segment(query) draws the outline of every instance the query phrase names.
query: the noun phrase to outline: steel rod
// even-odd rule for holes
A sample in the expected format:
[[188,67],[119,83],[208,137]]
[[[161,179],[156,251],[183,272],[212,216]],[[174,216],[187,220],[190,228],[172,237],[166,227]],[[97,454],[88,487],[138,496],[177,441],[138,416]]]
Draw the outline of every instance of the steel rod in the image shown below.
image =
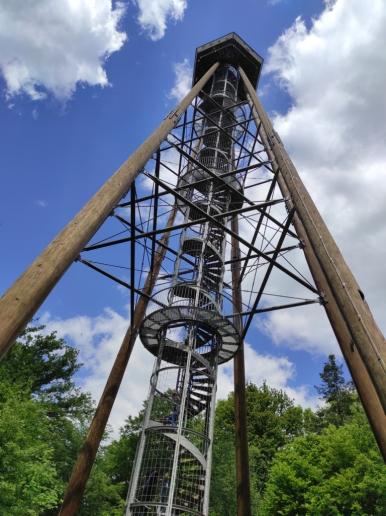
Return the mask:
[[[319,293],[314,287],[270,257],[267,253],[261,251],[252,245],[246,240],[239,235],[234,235],[231,229],[230,229],[219,221],[213,216],[205,212],[195,204],[183,197],[177,192],[164,183],[149,174],[145,174],[155,182],[159,182],[161,186],[172,194],[178,199],[182,200],[187,206],[192,207],[199,213],[204,216],[210,221],[217,225],[225,232],[232,236],[233,235],[241,243],[248,248],[251,247],[254,252],[259,256],[265,259],[269,263],[273,263],[274,266],[295,280],[309,290],[317,294]],[[290,230],[286,230],[286,234],[294,234]]]
[[[253,169],[260,168],[263,166],[267,167],[267,164],[271,163],[270,159],[269,161],[261,162],[251,165],[230,171],[222,174],[218,174],[218,177],[222,178],[231,176],[236,174],[240,174]],[[202,179],[189,184],[181,186],[176,186],[176,191],[186,190],[187,189],[212,181],[212,177],[208,178]],[[137,204],[145,201],[152,200],[156,197],[152,194],[147,196],[137,199]],[[269,180],[262,181],[253,185],[249,185],[244,188],[248,188],[260,185],[271,181],[271,179],[267,179]],[[130,206],[131,202],[127,200],[127,202],[121,203],[116,207],[125,207]],[[157,196],[159,197],[168,195],[168,192],[158,192]]]
[[[152,297],[146,294],[142,290],[138,289],[132,284],[127,283],[97,266],[93,263],[87,260],[85,260],[80,257],[77,261],[83,264],[104,276],[132,291],[137,294],[147,297],[149,300]],[[153,302],[162,307],[166,306],[157,300],[153,299]]]
[[132,240],[130,244],[130,283],[132,288],[130,290],[130,325],[133,325],[134,318],[135,292],[135,258],[136,254],[135,243],[136,212],[135,208],[136,190],[134,181],[131,188],[130,192],[131,198],[130,219],[131,223],[131,230]]
[[[144,294],[140,296],[134,310],[132,322],[126,333],[108,378],[84,442],[80,451],[69,481],[64,497],[59,516],[72,516],[76,514],[80,506],[84,491],[101,441],[117,394],[124,374],[148,304],[151,293],[157,280],[163,259],[166,253],[166,249],[169,237],[169,232],[163,238],[164,246],[158,245],[156,252],[153,269],[149,271],[143,290]],[[169,216],[168,224],[173,224],[178,208],[175,206]]]
[[[298,245],[287,246],[282,248],[280,252],[280,255],[284,253],[295,249],[299,249],[300,248],[300,244],[296,244]],[[252,259],[257,258],[260,256],[258,255],[252,255],[249,257],[245,256],[240,258],[238,261],[244,261],[247,259]],[[275,250],[270,250],[272,251],[268,251],[264,252],[268,255],[271,255],[275,253]],[[224,265],[231,264],[234,260],[231,259],[226,261],[225,260]]]
[[[114,213],[114,217],[121,222],[130,229],[130,223],[125,219],[115,214]],[[170,253],[175,255],[176,257],[179,253],[173,249],[169,247],[167,247],[167,249]],[[190,260],[185,257],[181,258],[187,263],[191,264],[189,265],[194,265],[194,262]],[[136,225],[135,230],[141,234],[146,233],[142,229],[137,226]],[[161,241],[157,239],[156,241],[158,245],[164,246]],[[130,243],[132,237],[128,237],[128,240],[125,240],[125,242],[129,241]],[[83,249],[83,251],[91,250],[88,247]],[[163,233],[169,232],[166,230]],[[177,226],[173,226],[174,228]],[[118,242],[116,243],[120,243],[122,242]],[[165,228],[167,227],[166,225]]]
[[[223,112],[225,113],[230,111],[245,104],[246,104],[246,99],[233,105],[233,104],[225,108],[222,106],[216,111],[212,112],[212,114],[217,114]],[[205,119],[205,117],[201,117],[194,119],[194,118],[186,124],[188,126],[193,124],[194,123],[199,122]],[[174,128],[176,129],[180,128],[184,125],[183,124],[179,124]],[[243,123],[243,121],[239,122],[237,123]]]
[[[152,229],[154,233],[157,229],[158,215],[159,191],[159,186],[156,184],[154,188],[155,192],[154,200],[153,219]],[[156,243],[156,239],[153,233],[151,252],[151,263],[150,267],[152,270],[154,263],[155,249]],[[155,174],[157,178],[159,178],[160,168],[160,151],[158,148],[157,154],[155,170]],[[185,116],[186,118],[186,111]]]
[[[261,282],[259,291],[254,302],[251,312],[253,313],[257,308],[263,294],[264,289],[268,281],[273,268],[274,264],[278,257],[284,240],[287,235],[289,227],[292,221],[295,210],[292,208],[288,216],[285,228],[282,232],[280,236],[273,255],[272,256],[272,260],[269,264],[265,273],[264,277]],[[242,339],[243,337],[244,339],[246,335],[253,318],[253,315],[250,315],[243,329]],[[241,281],[241,272],[238,280]]]
[[[254,310],[245,311],[238,314],[233,314],[233,317],[236,315],[243,317],[246,316],[259,314],[278,310],[292,308],[314,304],[318,303],[323,305],[322,298],[317,298],[315,299],[311,299],[298,302],[272,306],[270,306],[263,308],[258,308]],[[232,317],[231,315],[224,317]]]
[[[253,120],[253,117],[249,119],[236,122],[221,129],[229,130],[237,126],[242,126]],[[184,144],[187,145],[201,138],[201,136],[197,136],[190,139],[185,140]],[[212,130],[214,131],[210,131],[206,132],[206,136],[217,134],[218,130]],[[162,147],[162,151],[170,150],[171,146],[164,146],[166,147]],[[216,112],[213,112],[212,115],[216,114]],[[201,110],[197,109],[197,111],[201,112]],[[201,120],[205,118],[203,117],[202,116]]]
[[0,300],[0,358],[7,352],[20,332],[27,324],[53,288],[111,212],[116,205],[129,189],[134,179],[171,130],[176,126],[181,116],[215,72],[219,65],[215,63],[193,87],[177,107],[170,112],[161,124],[153,133],[123,164],[114,175],[109,178],[102,187],[62,231],[55,238],[42,253],[3,296]]
[[[83,251],[90,251],[115,245],[123,243],[132,242],[133,240],[145,238],[151,238],[156,235],[198,225],[207,222],[207,217],[199,217],[201,218],[188,222],[181,223],[171,227],[160,228],[154,231],[142,232],[137,235],[114,240],[88,246],[83,249]],[[240,208],[223,213],[215,214],[211,216],[216,219],[222,219],[234,214],[239,214],[255,210],[259,211],[263,207],[272,206],[284,202],[284,199],[277,199],[270,201],[265,201],[255,205]],[[118,215],[113,215],[119,220],[131,228],[131,224],[122,217]]]
[[[252,245],[255,245],[256,240],[260,232],[260,229],[263,223],[266,212],[266,207],[264,207],[260,214],[260,216],[253,236],[251,241]],[[275,174],[272,179],[266,198],[267,201],[269,201],[273,195],[276,184],[277,178],[277,174]],[[241,282],[245,274],[252,251],[251,249],[248,249],[247,254],[247,258],[240,273],[240,282]]]
[[[173,144],[177,151],[182,154],[196,166],[199,167],[210,175],[214,179],[220,179],[222,183],[228,187],[234,193],[245,202],[250,205],[257,205],[247,197],[230,185],[227,185],[226,181],[219,175],[217,176],[212,170],[201,163],[188,154],[180,148],[179,149],[178,145]],[[273,217],[267,213],[266,214],[267,218],[272,221],[280,227],[283,228],[283,225]],[[289,231],[289,234],[297,239],[297,235],[293,232]],[[260,209],[258,205],[256,209]],[[154,176],[148,176],[152,178]]]

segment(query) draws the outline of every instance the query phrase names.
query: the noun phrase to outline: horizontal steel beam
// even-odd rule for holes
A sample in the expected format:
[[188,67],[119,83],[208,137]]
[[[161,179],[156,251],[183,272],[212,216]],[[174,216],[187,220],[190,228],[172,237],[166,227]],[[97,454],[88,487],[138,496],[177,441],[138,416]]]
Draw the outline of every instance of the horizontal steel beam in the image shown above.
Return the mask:
[[[143,232],[137,235],[106,242],[85,247],[82,251],[90,251],[115,245],[130,242],[134,239],[150,238],[152,236],[178,230],[197,225],[202,224],[208,221],[208,217],[203,217],[187,223],[182,223],[169,227],[161,228],[155,231]],[[213,218],[218,219],[223,219],[238,214],[256,210],[266,204],[266,201],[260,204],[246,207],[219,214],[213,215]],[[267,202],[271,206],[284,202],[283,198]],[[116,218],[130,226],[129,222],[127,221],[121,216],[115,215]]]
[[[229,264],[234,263],[237,261],[244,261],[250,259],[258,258],[260,256],[256,254],[255,255],[240,257],[242,258],[233,259],[225,261],[224,264],[225,265]],[[278,254],[284,254],[282,253],[290,251],[292,250],[301,248],[301,244],[297,244],[297,245],[288,246],[281,249],[280,253]],[[271,250],[273,251],[266,251],[265,254],[270,255],[274,254],[275,250]]]
[[[280,252],[283,243],[293,218],[295,211],[293,207],[288,215],[284,230],[280,236],[274,252],[272,256],[272,260],[269,264],[262,281],[260,285],[260,289],[257,295],[253,306],[252,311],[256,310],[258,306],[269,278]],[[245,338],[250,325],[252,321],[253,316],[249,316],[249,317],[243,328],[242,338]]]
[[[223,180],[220,175],[215,174],[215,173],[191,156],[181,149],[175,144],[173,144],[175,148],[194,164],[209,174],[212,178],[221,180],[225,186],[227,186],[230,190],[243,199],[243,201],[250,205],[255,205],[255,203],[245,196],[238,191]],[[270,215],[266,214],[267,218],[272,221],[280,227],[283,228],[283,225]],[[297,234],[289,229],[288,234],[297,239]],[[153,178],[149,174],[145,173],[148,177]]]
[[192,207],[204,216],[210,221],[222,229],[230,235],[235,237],[241,243],[248,248],[252,248],[255,253],[263,258],[268,262],[273,264],[278,270],[280,270],[299,283],[316,294],[320,294],[312,285],[293,273],[270,257],[270,256],[253,246],[246,240],[239,235],[235,235],[233,231],[212,216],[206,213],[193,203],[183,197],[177,192],[160,180],[149,174],[145,173],[147,176],[155,182],[159,182],[160,186],[167,190],[177,198],[183,201],[188,206]]
[[166,305],[158,301],[147,294],[142,290],[137,288],[132,284],[126,282],[102,269],[91,262],[87,260],[85,260],[80,256],[76,261],[83,264],[99,273],[113,281],[138,294],[154,302],[160,306],[165,307]]
[[262,308],[235,314],[227,315],[225,317],[229,318],[241,316],[242,317],[247,316],[251,316],[264,313],[278,310],[283,309],[293,308],[313,304],[322,304],[321,298],[310,300],[305,300],[300,302],[273,306]]
[[[242,121],[236,122],[230,125],[220,128],[223,130],[228,130],[238,126],[242,126],[254,120],[253,116],[250,118]],[[184,141],[184,145],[189,145],[189,144],[202,138],[202,135],[201,135],[185,140]],[[218,130],[215,130],[205,133],[205,136],[209,136],[218,133]],[[170,146],[163,146],[161,150],[164,151],[168,150],[172,147]],[[198,120],[201,120],[208,117],[204,116],[206,117],[202,117]],[[216,113],[211,113],[212,116]],[[172,135],[174,136],[179,139],[176,135]],[[198,111],[202,113],[199,109]]]
[[[261,161],[255,164],[244,167],[237,169],[218,175],[217,177],[223,178],[240,174],[244,172],[263,167],[272,162],[268,160],[266,161]],[[176,191],[180,191],[195,187],[197,186],[213,180],[213,178],[204,178],[206,179],[201,179],[189,184],[180,186],[176,186]],[[151,194],[137,199],[136,203],[139,204],[139,203],[155,199],[155,194]],[[121,208],[130,206],[131,201],[126,201],[128,202],[121,203],[117,205],[117,208]],[[244,188],[249,188],[255,186],[271,181],[273,179],[269,179],[256,184]],[[159,192],[158,197],[169,195],[169,193],[165,191],[166,192]],[[170,167],[165,166],[161,159],[161,165],[171,171]]]

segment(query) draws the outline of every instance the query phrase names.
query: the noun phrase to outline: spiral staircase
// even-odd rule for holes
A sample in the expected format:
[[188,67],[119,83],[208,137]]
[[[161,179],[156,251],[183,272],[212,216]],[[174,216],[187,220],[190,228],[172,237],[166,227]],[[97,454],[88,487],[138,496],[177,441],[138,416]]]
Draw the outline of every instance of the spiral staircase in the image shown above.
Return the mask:
[[[235,130],[235,106],[238,102],[238,74],[232,66],[222,65],[213,77],[208,94],[204,95],[199,107],[204,116],[194,129],[200,134],[200,146],[193,159],[181,173],[178,185],[182,187],[183,196],[178,205],[187,225],[181,234],[179,252],[175,262],[173,278],[170,286],[154,295],[154,301],[163,300],[164,308],[154,310],[155,304],[150,304],[150,309],[140,329],[140,338],[145,347],[156,357],[139,445],[133,469],[127,503],[127,515],[207,515],[208,511],[217,369],[218,365],[230,360],[238,349],[240,337],[236,328],[222,313],[225,245],[226,241],[224,231],[212,218],[224,225],[228,223],[227,217],[222,215],[242,205],[242,187],[237,178],[229,173],[232,167],[233,143],[238,136]],[[184,269],[185,257],[194,265],[188,273]],[[212,216],[203,222],[203,213]]]

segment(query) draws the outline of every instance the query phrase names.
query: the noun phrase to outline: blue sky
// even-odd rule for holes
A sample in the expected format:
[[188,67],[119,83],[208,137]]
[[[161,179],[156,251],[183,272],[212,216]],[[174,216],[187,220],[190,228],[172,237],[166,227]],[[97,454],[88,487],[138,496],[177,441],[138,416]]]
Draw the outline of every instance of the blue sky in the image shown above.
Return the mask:
[[[384,137],[384,101],[379,98],[384,79],[384,59],[381,49],[385,31],[385,7],[378,1],[365,13],[359,2],[343,0],[325,3],[319,0],[233,1],[172,0],[162,3],[150,0],[112,5],[122,11],[119,22],[112,16],[110,25],[101,36],[87,19],[91,11],[85,8],[80,17],[62,4],[64,39],[60,39],[61,8],[52,15],[53,1],[39,0],[28,14],[35,33],[25,35],[22,24],[12,38],[7,36],[17,16],[15,4],[0,6],[5,26],[0,27],[0,166],[2,182],[0,193],[0,238],[2,243],[0,288],[3,292],[99,187],[156,126],[177,101],[170,94],[178,79],[175,72],[177,63],[185,63],[185,73],[194,60],[195,47],[234,30],[267,60],[259,87],[265,107],[271,113],[304,178],[365,290],[378,316],[384,313],[382,266],[384,255],[375,256],[375,239],[384,237],[383,215],[384,189],[376,186],[377,179],[385,173],[384,150],[363,145],[368,136],[359,137],[356,128],[371,123],[378,142]],[[80,348],[85,367],[78,380],[97,397],[126,323],[128,295],[101,277],[75,263],[38,312],[45,322]],[[275,386],[286,388],[296,400],[310,406],[316,403],[313,387],[319,380],[318,374],[328,352],[338,351],[321,309],[292,315],[277,315],[260,333],[254,325],[248,338],[250,378],[258,382],[265,378]],[[123,394],[112,422],[117,426],[125,415],[138,409],[135,399],[145,395],[148,377],[130,371],[130,365],[123,389],[135,391],[136,395]],[[90,4],[105,8],[99,14],[101,23],[112,10],[108,0],[93,0]],[[145,371],[150,361],[137,351],[132,368]],[[231,388],[231,372],[229,366],[222,377],[223,395]],[[41,21],[53,19],[57,25],[57,35]],[[367,200],[360,216],[355,208],[363,197]],[[44,42],[35,47],[27,37]],[[355,153],[349,152],[348,142],[354,142]],[[9,63],[23,64],[16,71]],[[105,61],[104,52],[112,54]]]

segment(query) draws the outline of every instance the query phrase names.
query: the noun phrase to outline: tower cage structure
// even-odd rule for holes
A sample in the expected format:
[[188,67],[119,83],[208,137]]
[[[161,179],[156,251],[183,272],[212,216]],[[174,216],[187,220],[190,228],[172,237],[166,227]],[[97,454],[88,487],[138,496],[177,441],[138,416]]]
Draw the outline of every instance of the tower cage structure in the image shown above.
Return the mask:
[[[202,220],[202,211],[227,225],[228,215],[222,216],[242,206],[242,176],[227,175],[231,169],[234,152],[233,139],[237,140],[242,134],[234,125],[234,120],[245,119],[238,92],[239,79],[237,69],[225,64],[218,68],[198,106],[202,115],[193,122],[193,131],[198,138],[196,148],[191,150],[197,162],[188,163],[181,172],[177,185],[184,193],[178,204],[185,226],[181,233],[178,252],[170,285],[155,294],[152,300],[164,301],[167,306],[158,310],[152,303],[140,330],[140,338],[147,349],[156,356],[142,430],[128,495],[127,515],[158,514],[172,515],[183,514],[203,515],[208,513],[216,388],[217,367],[233,357],[239,346],[240,334],[231,321],[223,315],[223,294],[226,236],[223,229],[209,220]],[[184,257],[193,263],[190,270],[184,270]],[[217,176],[225,175],[225,181],[212,179],[208,171]],[[187,205],[185,199],[193,204]]]
[[234,32],[197,48],[192,89],[59,234],[0,300],[0,355],[5,353],[73,261],[92,269],[130,293],[129,324],[66,490],[60,516],[72,516],[76,514],[119,387],[138,336],[154,361],[138,447],[128,491],[126,513],[134,515],[208,515],[217,373],[223,363],[229,374],[229,361],[234,358],[234,386],[237,498],[238,516],[250,516],[243,343],[256,315],[262,330],[273,327],[277,310],[308,310],[318,317],[317,310],[323,305],[354,381],[383,457],[386,461],[386,350],[384,337],[374,321],[363,294],[290,159],[255,92],[263,62],[261,57]]
[[[276,310],[310,310],[315,314],[323,305],[332,324],[382,451],[386,457],[386,419],[373,385],[359,357],[330,287],[318,263],[298,211],[299,201],[294,205],[294,189],[285,174],[288,161],[278,161],[279,136],[267,123],[254,95],[262,64],[262,58],[233,32],[196,49],[192,94],[187,108],[172,110],[162,122],[173,127],[158,140],[152,154],[129,191],[116,204],[94,239],[84,247],[77,261],[130,290],[130,339],[138,333],[147,350],[156,357],[151,377],[143,424],[127,497],[126,514],[208,515],[217,368],[234,357],[235,383],[236,467],[238,515],[248,516],[248,467],[243,362],[243,342],[254,319],[258,314],[261,327],[272,324]],[[70,504],[83,479],[76,469],[63,504]],[[125,265],[118,259],[117,248],[125,250],[125,243],[130,245],[130,263]],[[121,347],[129,357],[134,340],[127,349],[126,336]],[[105,393],[117,383],[107,381]],[[107,404],[107,394],[102,396],[101,405]],[[91,436],[87,443],[96,448]],[[86,455],[79,462],[90,462]],[[122,376],[125,367],[119,365]]]

